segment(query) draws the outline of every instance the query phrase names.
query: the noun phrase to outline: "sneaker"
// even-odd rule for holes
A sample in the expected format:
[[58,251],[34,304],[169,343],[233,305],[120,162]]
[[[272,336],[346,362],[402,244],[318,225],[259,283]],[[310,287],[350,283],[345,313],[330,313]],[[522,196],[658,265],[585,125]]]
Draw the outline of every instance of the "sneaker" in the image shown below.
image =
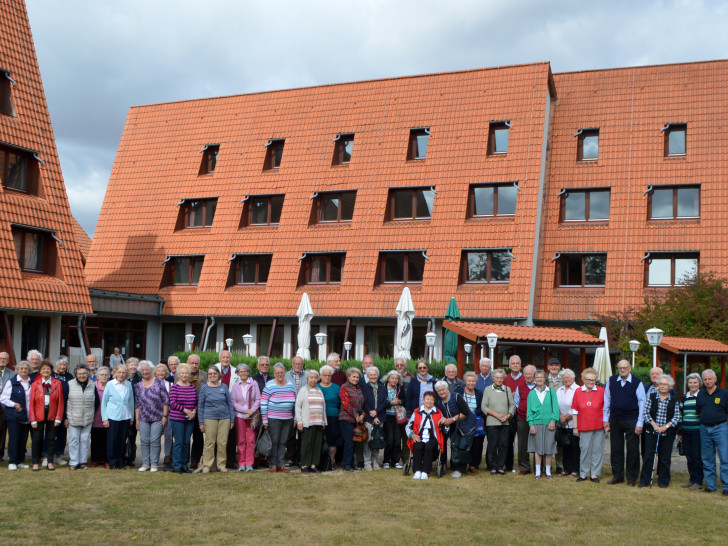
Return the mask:
[[454,471],[452,474],[452,478],[454,479],[461,478],[462,474],[458,471]]
[[208,473],[210,472],[210,468],[208,467],[204,467],[201,469],[198,468],[198,470],[194,472],[197,473]]
[[254,467],[252,465],[248,465],[246,468],[247,473],[248,472],[252,472],[254,471]]
[[373,462],[372,465],[373,470],[378,471],[381,469],[377,462]]
[[428,474],[423,472],[422,471],[420,478],[422,480],[428,480]]
[[158,472],[158,467],[154,466],[150,468],[150,472]]
[[57,465],[60,466],[64,466],[68,465],[68,462],[65,460],[61,458],[59,458],[56,462]]
[[11,471],[15,471],[18,469],[18,465],[10,463],[8,466],[8,470]]
[[148,469],[149,468],[145,466],[141,466],[138,470],[138,472],[146,472]]
[[218,468],[219,472],[225,473],[229,471],[227,467],[221,467],[223,468]]
[[26,469],[30,468],[29,465],[22,463],[18,464],[17,463],[17,468],[20,469]]
[[422,472],[418,472],[420,471],[414,473],[413,479],[418,480],[420,480],[422,475]]
[[268,473],[275,473],[277,472],[277,468],[275,467],[269,467],[268,471],[270,472]]
[[240,472],[244,472],[247,471],[247,467],[245,465],[241,465],[238,467],[238,471]]
[[371,464],[365,462],[364,469],[371,472],[373,469]]
[[42,460],[41,465],[44,468],[46,468],[48,464],[48,460],[45,456]]
[[390,464],[388,463],[384,463],[382,466],[383,469],[388,469],[390,468]]
[[277,472],[280,473],[289,473],[289,470],[287,468],[283,467],[278,467]]
[[403,467],[402,463],[398,462],[395,464],[395,468],[398,469],[402,469]]

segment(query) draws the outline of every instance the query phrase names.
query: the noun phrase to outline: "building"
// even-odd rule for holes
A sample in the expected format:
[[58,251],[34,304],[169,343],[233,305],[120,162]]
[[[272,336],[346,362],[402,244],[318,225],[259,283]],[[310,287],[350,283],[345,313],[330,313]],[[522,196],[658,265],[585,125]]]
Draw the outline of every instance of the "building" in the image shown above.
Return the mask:
[[67,198],[25,5],[22,0],[0,0],[0,14],[5,31],[0,34],[0,177],[2,181],[0,194],[0,350],[9,352],[12,366],[31,349],[38,349],[45,355],[56,355],[68,352],[70,346],[82,347],[78,336],[84,315],[93,312],[84,275],[82,259]]
[[699,268],[725,273],[728,227],[719,212],[728,199],[726,141],[728,62],[720,61],[555,74],[543,63],[396,78],[133,107],[125,125],[86,268],[98,329],[95,339],[110,353],[108,340],[152,361],[185,347],[184,334],[195,333],[195,345],[217,350],[231,337],[234,350],[243,351],[242,335],[252,334],[251,353],[291,356],[297,349],[297,309],[303,293],[309,294],[314,313],[312,335],[321,330],[329,336],[320,354],[353,341],[352,357],[392,353],[396,306],[404,285],[410,288],[415,307],[413,356],[424,354],[424,333],[432,328],[438,335],[434,358],[440,357],[443,317],[452,295],[464,320],[542,326],[579,326],[593,322],[598,313],[635,306]]

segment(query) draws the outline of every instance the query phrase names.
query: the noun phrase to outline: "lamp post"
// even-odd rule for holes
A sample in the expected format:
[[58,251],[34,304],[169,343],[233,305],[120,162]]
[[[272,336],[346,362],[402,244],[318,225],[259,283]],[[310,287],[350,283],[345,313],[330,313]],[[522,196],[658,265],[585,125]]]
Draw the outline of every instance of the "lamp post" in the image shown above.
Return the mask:
[[193,334],[186,334],[185,336],[185,340],[188,346],[188,351],[192,352],[193,348],[193,344],[195,339],[195,335]]
[[651,328],[645,332],[647,336],[649,344],[653,347],[653,368],[658,367],[657,353],[657,349],[661,343],[663,335],[663,330],[656,328]]
[[632,368],[636,367],[635,366],[635,354],[638,350],[641,343],[637,340],[630,340],[629,343],[630,349],[632,353]]
[[497,344],[498,337],[496,333],[491,332],[486,336],[490,352],[491,370],[495,370],[494,355],[494,350]]
[[325,356],[324,359],[321,358],[321,352],[326,342],[327,336],[328,335],[322,332],[320,332],[314,335],[317,343],[319,347],[319,351],[318,360],[324,360],[325,360]]
[[470,343],[465,343],[463,347],[466,354],[466,360],[465,364],[467,368],[469,361],[469,356],[471,352],[473,347]]
[[231,338],[227,338],[225,341],[226,346],[228,351],[231,352],[231,347],[233,343],[233,339]]
[[350,355],[350,351],[353,345],[351,341],[345,341],[344,344],[344,348],[346,352],[346,360],[349,360]]
[[429,332],[425,334],[426,340],[426,344],[428,348],[429,356],[429,364],[433,363],[432,362],[433,353],[437,335],[433,332]]
[[246,350],[246,356],[249,356],[249,346],[253,339],[252,335],[248,333],[242,336],[243,338],[243,342],[245,346]]

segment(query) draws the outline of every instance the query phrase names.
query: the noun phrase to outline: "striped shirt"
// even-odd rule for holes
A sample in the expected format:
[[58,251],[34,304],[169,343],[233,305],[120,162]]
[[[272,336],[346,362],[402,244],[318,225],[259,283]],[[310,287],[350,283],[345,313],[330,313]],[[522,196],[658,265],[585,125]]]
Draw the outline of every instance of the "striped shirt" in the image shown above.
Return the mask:
[[679,427],[679,431],[688,430],[700,431],[700,418],[697,412],[697,394],[691,396],[689,392],[688,392],[681,403],[680,407],[682,416]]
[[308,397],[309,411],[309,426],[324,426],[325,402],[322,392],[317,389],[309,389]]
[[265,387],[261,396],[261,402],[260,406],[263,423],[267,424],[269,419],[282,420],[286,420],[293,419],[296,399],[296,393],[295,388],[290,382],[283,386],[276,384],[275,381],[270,381]]
[[192,410],[197,408],[198,401],[197,390],[194,385],[184,386],[177,384],[171,386],[169,395],[170,401],[170,419],[176,421],[187,421],[187,416],[183,410]]

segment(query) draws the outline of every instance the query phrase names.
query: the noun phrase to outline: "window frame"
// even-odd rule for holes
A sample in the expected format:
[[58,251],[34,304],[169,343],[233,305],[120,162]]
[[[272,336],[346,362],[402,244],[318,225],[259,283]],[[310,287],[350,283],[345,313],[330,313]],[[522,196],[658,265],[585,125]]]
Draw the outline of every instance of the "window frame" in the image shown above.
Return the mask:
[[[429,148],[429,139],[432,135],[430,131],[430,126],[426,127],[419,127],[411,128],[409,134],[407,156],[407,161],[422,161],[426,159]],[[427,142],[424,155],[418,155],[419,149],[417,138],[423,136],[427,138]]]
[[[468,196],[469,201],[468,206],[468,218],[492,218],[515,217],[518,204],[518,186],[513,182],[500,182],[498,183],[478,183],[470,184]],[[513,213],[500,213],[498,210],[498,187],[514,187],[516,198],[516,208]],[[478,188],[493,188],[493,214],[476,214],[476,201],[475,190]]]
[[[667,184],[665,185],[653,185],[648,189],[647,220],[651,222],[676,221],[693,221],[701,219],[701,184]],[[679,205],[678,192],[682,189],[698,189],[698,216],[678,216],[678,203]],[[673,214],[669,217],[653,217],[653,201],[655,190],[667,190],[672,188],[672,208]]]
[[0,114],[12,117],[17,117],[14,102],[13,93],[12,89],[15,83],[10,74],[10,71],[6,69],[0,68]]
[[[280,215],[282,216],[283,207],[285,200],[285,194],[265,194],[263,195],[251,195],[246,197],[243,213],[244,222],[242,227],[265,227],[278,226],[280,222],[280,217],[277,222],[272,222],[273,203],[273,199],[280,197],[282,201],[280,205],[281,209]],[[253,208],[252,201],[261,199],[267,199],[267,214],[265,223],[253,223]]]
[[[421,285],[424,280],[425,266],[429,258],[424,257],[422,272],[422,280],[409,281],[409,260],[412,255],[427,255],[425,250],[394,250],[392,251],[380,251],[378,257],[376,279],[376,285],[393,285],[397,286],[404,285]],[[401,256],[403,259],[402,263],[403,277],[403,281],[386,281],[386,258],[389,256]]]
[[[437,193],[434,186],[419,186],[415,187],[403,187],[389,188],[386,212],[386,221],[403,221],[424,220],[428,221],[432,219],[432,215],[434,212],[435,197]],[[395,217],[396,192],[411,192],[411,210],[412,216],[406,217]],[[433,191],[433,202],[432,206],[433,212],[428,216],[417,216],[418,191],[424,192]]]
[[[11,233],[13,240],[13,244],[17,259],[19,270],[24,273],[28,273],[52,276],[56,276],[57,272],[57,247],[53,231],[41,229],[37,229],[30,226],[20,225],[11,223]],[[24,266],[25,258],[25,251],[27,247],[26,237],[30,235],[35,235],[40,237],[41,249],[40,255],[41,265],[40,269],[32,268],[28,268]],[[16,233],[21,235],[21,240],[20,253],[18,253],[18,246],[15,240]]]
[[[314,201],[314,206],[312,222],[310,223],[319,224],[337,224],[341,223],[346,224],[350,224],[353,218],[354,210],[356,206],[356,198],[357,190],[342,190],[340,191],[334,191],[318,192]],[[337,208],[337,220],[323,220],[323,214],[324,209],[323,204],[323,198],[332,198],[337,195],[340,204]],[[354,198],[354,203],[352,209],[352,218],[346,219],[342,219],[342,209],[343,195],[345,194],[353,194]]]
[[[461,251],[461,259],[459,280],[459,284],[464,285],[481,285],[485,284],[492,285],[506,285],[510,284],[510,265],[509,268],[508,280],[502,281],[496,280],[492,280],[492,274],[493,254],[498,253],[508,253],[512,255],[512,248],[468,248]],[[468,255],[473,253],[487,253],[487,259],[486,280],[468,280]],[[513,257],[510,258],[512,263]]]
[[[588,223],[592,224],[599,223],[609,223],[609,216],[606,218],[590,219],[590,202],[592,193],[605,193],[609,194],[609,213],[611,216],[611,187],[600,187],[598,188],[564,188],[565,191],[560,195],[559,222],[564,224],[583,223]],[[585,219],[566,219],[566,199],[570,193],[585,193]]]
[[[218,198],[216,197],[205,197],[203,198],[190,198],[184,199],[180,206],[180,211],[176,230],[185,229],[197,229],[210,228],[214,222]],[[190,225],[191,205],[193,203],[202,203],[202,213],[203,221],[202,225]],[[207,224],[208,211],[210,204],[214,204],[215,209],[212,213],[212,218],[209,224]]]
[[219,154],[220,146],[219,144],[211,144],[205,146],[202,151],[202,158],[198,174],[198,176],[210,175],[214,174]]
[[[301,266],[299,276],[299,286],[323,286],[340,285],[343,279],[346,257],[346,252],[335,252],[321,253],[318,252],[314,253],[306,253],[305,257],[301,262]],[[312,281],[311,278],[312,265],[311,260],[314,258],[323,258],[325,261],[325,281]],[[331,276],[332,266],[332,260],[335,256],[341,258],[340,267],[340,276],[339,280],[332,280]]]
[[[38,161],[31,151],[6,145],[0,143],[0,182],[4,190],[30,195],[40,196],[40,173]],[[17,156],[22,162],[23,166],[22,169],[23,187],[19,188],[13,187],[8,185],[10,173],[10,154]]]
[[266,150],[263,169],[265,171],[275,171],[279,169],[282,162],[282,158],[285,142],[285,138],[279,138],[275,139],[270,139],[266,146]]
[[[677,158],[686,157],[687,153],[687,123],[668,123],[663,130],[664,134],[664,158]],[[684,144],[684,153],[669,153],[669,141],[671,132],[683,132]]]
[[[578,137],[577,146],[577,161],[588,163],[598,162],[599,158],[600,130],[600,128],[585,128],[579,130],[576,135]],[[597,136],[597,155],[593,158],[585,158],[583,149],[584,145],[584,139],[594,136]]]
[[[510,130],[512,127],[510,124],[510,120],[502,120],[498,121],[490,121],[489,123],[487,151],[487,155],[498,156],[507,155],[510,142]],[[503,151],[496,149],[497,143],[496,133],[502,130],[507,131],[508,135],[506,149]]]
[[[608,252],[591,252],[587,253],[560,253],[557,259],[553,260],[556,262],[555,273],[555,288],[578,289],[602,289],[606,286],[607,264]],[[586,272],[587,258],[595,256],[603,256],[605,260],[605,275],[604,284],[586,284]],[[562,284],[561,280],[564,260],[568,258],[573,258],[576,257],[581,257],[581,284]]]
[[[648,252],[646,257],[643,258],[644,264],[644,288],[668,288],[686,286],[683,284],[676,284],[675,274],[676,272],[676,259],[695,259],[697,262],[697,272],[700,273],[700,252],[671,252]],[[650,284],[649,267],[653,259],[670,259],[670,284]]]
[[[205,256],[200,254],[196,254],[192,255],[179,255],[169,256],[166,265],[166,271],[164,277],[163,287],[170,286],[177,287],[198,286],[204,264],[204,260]],[[188,271],[190,282],[186,283],[177,283],[175,279],[176,271],[178,267],[178,261],[183,259],[189,259],[189,271]],[[199,276],[195,282],[194,275],[195,267],[197,262],[200,262],[200,278]]]
[[[332,160],[332,166],[342,166],[349,165],[353,156],[353,145],[355,133],[339,133],[334,142],[334,154]],[[351,143],[352,149],[348,156],[350,156],[348,161],[346,160],[344,155],[347,143]]]
[[[266,286],[270,273],[273,253],[260,253],[258,254],[236,254],[231,264],[230,278],[227,286]],[[244,259],[255,259],[255,280],[252,282],[245,282],[241,281],[242,263]],[[261,280],[262,276],[261,274],[264,266],[261,262],[261,258],[269,258],[268,269],[265,275],[265,280]]]

